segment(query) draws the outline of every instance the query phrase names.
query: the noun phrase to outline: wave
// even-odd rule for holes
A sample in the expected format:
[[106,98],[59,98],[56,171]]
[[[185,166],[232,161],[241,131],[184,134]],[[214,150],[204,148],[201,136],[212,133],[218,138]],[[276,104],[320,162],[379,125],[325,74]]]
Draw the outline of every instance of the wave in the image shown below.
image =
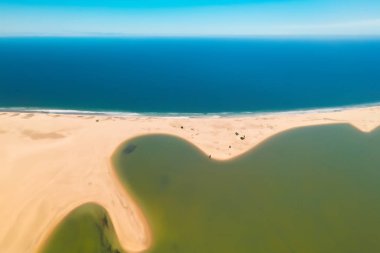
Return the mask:
[[341,111],[349,109],[353,109],[371,107],[380,106],[380,102],[376,102],[372,103],[367,103],[348,105],[336,107],[309,108],[303,109],[286,110],[282,111],[281,110],[267,111],[254,111],[232,112],[223,112],[201,113],[166,112],[145,112],[141,113],[139,112],[117,111],[93,110],[67,109],[46,108],[30,107],[0,107],[0,112],[36,113],[54,114],[71,115],[84,115],[107,116],[137,117],[159,117],[192,118],[197,118],[204,117],[211,118],[238,117],[263,116],[272,115],[304,114],[313,113],[321,113]]

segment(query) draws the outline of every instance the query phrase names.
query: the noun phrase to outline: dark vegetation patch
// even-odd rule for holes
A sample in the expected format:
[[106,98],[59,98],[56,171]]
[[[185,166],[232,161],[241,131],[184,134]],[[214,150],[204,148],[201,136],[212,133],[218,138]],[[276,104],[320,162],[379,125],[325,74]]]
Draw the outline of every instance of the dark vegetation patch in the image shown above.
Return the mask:
[[122,153],[127,155],[132,153],[133,152],[134,152],[137,147],[138,146],[133,144],[129,144],[123,149]]

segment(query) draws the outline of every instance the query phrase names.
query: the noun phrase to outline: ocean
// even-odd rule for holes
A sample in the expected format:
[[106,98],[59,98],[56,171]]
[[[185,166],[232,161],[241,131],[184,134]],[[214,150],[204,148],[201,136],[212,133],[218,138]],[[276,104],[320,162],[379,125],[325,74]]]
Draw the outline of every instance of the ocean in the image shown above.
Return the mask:
[[156,114],[179,113],[219,114],[226,113],[254,113],[338,107],[374,103],[380,102],[380,40],[374,39],[361,40],[357,39],[306,39],[190,38],[1,38],[0,43],[0,108],[27,109],[96,111],[101,112],[150,113]]

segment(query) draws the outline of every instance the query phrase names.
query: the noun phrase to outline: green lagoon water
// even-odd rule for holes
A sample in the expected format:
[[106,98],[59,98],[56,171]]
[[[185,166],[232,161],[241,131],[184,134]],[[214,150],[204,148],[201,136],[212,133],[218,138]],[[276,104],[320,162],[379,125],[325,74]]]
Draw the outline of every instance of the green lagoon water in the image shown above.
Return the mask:
[[[128,141],[117,150],[114,156],[115,169],[125,187],[133,194],[145,214],[153,234],[153,246],[145,252],[154,253],[188,252],[193,253],[356,253],[380,252],[380,129],[366,135],[347,125],[331,125],[296,129],[276,136],[242,156],[235,159],[223,162],[212,160],[192,145],[178,138],[161,135],[144,136]],[[57,250],[47,253],[78,252]],[[82,251],[82,253],[107,252],[113,251]],[[52,243],[60,243],[61,234]]]
[[92,203],[88,203],[77,208],[69,214],[53,233],[50,237],[46,244],[42,249],[41,252],[46,253],[124,253],[121,248],[108,215],[102,207]]

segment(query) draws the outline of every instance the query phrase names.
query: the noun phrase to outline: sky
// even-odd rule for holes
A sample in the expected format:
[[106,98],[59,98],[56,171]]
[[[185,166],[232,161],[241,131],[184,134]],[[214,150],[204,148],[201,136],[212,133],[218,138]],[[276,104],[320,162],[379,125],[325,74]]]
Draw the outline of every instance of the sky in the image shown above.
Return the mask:
[[380,36],[380,0],[0,0],[0,36],[128,36],[302,36],[337,36],[376,37]]

